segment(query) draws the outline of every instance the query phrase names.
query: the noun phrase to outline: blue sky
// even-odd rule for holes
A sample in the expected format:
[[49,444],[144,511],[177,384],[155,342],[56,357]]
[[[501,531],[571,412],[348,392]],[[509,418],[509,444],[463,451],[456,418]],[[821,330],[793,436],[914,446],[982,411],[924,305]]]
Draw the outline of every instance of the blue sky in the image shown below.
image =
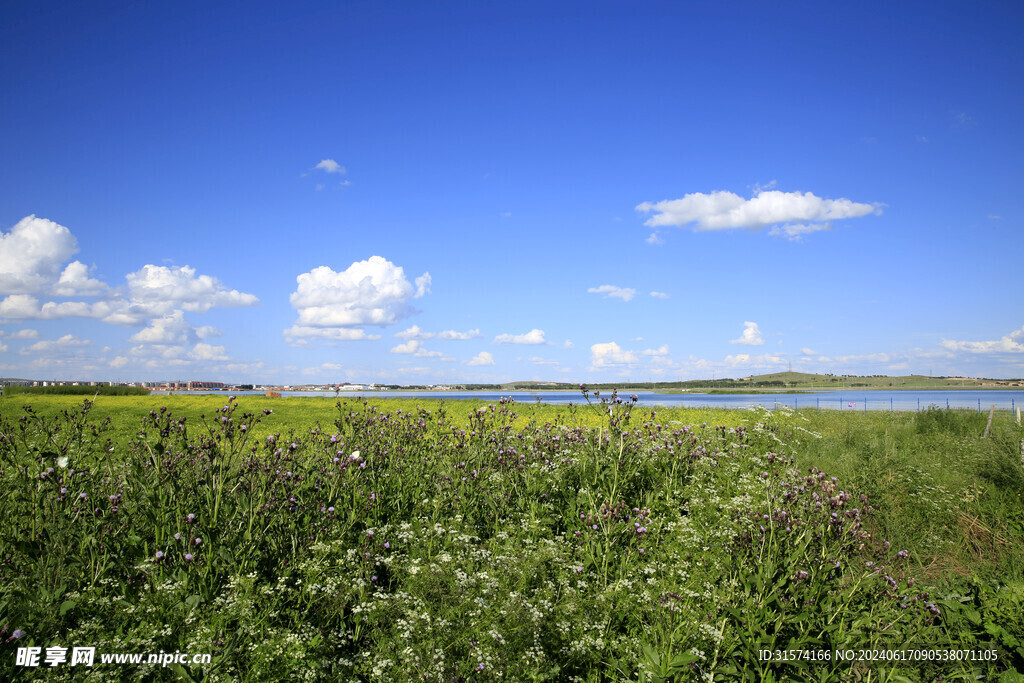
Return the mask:
[[1017,47],[1024,20],[1020,3],[653,3],[647,2],[385,3],[85,3],[5,2],[0,37],[0,375],[41,379],[214,380],[233,382],[443,382],[668,380],[758,374],[788,369],[836,373],[1024,377],[1024,131],[1024,62]]

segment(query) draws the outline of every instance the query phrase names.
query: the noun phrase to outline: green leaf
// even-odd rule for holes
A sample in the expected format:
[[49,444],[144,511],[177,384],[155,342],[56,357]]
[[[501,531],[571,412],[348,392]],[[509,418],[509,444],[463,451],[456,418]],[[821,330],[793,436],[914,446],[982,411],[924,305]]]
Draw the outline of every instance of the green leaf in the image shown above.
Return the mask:
[[77,606],[77,602],[72,600],[67,600],[62,603],[60,609],[60,615],[63,616],[69,611],[73,609]]
[[670,667],[675,668],[681,668],[699,659],[697,655],[689,652],[677,655],[671,660]]

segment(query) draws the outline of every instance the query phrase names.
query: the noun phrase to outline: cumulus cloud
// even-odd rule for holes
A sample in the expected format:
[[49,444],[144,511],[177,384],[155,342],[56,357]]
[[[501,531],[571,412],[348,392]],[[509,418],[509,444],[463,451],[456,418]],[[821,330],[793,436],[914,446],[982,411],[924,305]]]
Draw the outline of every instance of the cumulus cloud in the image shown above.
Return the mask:
[[129,361],[128,357],[122,356],[118,356],[109,362],[110,367],[115,368],[120,368],[125,366]]
[[132,306],[140,307],[154,315],[162,315],[174,309],[203,313],[214,307],[241,307],[257,305],[259,301],[254,295],[227,289],[214,277],[206,275],[197,275],[195,269],[188,266],[176,267],[157,266],[150,264],[126,276]]
[[284,331],[284,335],[289,342],[312,339],[327,341],[346,341],[375,340],[380,339],[381,335],[372,335],[359,328],[322,328],[294,325]]
[[830,223],[816,224],[787,224],[773,227],[768,234],[772,236],[780,236],[790,241],[798,242],[802,240],[803,236],[809,234],[820,231],[827,231],[832,229]]
[[46,340],[37,342],[20,350],[19,353],[26,355],[40,353],[48,353],[56,351],[88,346],[92,343],[87,340],[82,340],[71,334],[67,334],[56,340]]
[[220,361],[229,360],[224,346],[215,346],[200,342],[195,345],[189,355],[193,360],[202,361]]
[[468,365],[473,366],[477,366],[494,365],[495,363],[494,359],[491,353],[483,351],[468,361]]
[[[368,260],[356,262],[343,272],[337,272],[324,265],[297,276],[297,288],[290,298],[291,304],[299,312],[298,325],[316,327],[347,327],[367,325],[385,326],[394,323],[410,314],[411,310],[407,303],[417,293],[406,277],[402,268],[379,256],[373,256]],[[424,274],[418,281],[425,294],[429,281],[429,274]]]
[[657,349],[648,349],[643,351],[642,354],[646,356],[653,356],[657,357],[662,356],[667,356],[669,353],[669,348],[667,345],[663,345]]
[[428,272],[415,279],[416,291],[414,298],[421,298],[430,292],[430,288],[432,281],[430,274]]
[[988,341],[958,341],[943,339],[941,343],[942,347],[951,351],[963,351],[975,354],[1000,353],[1024,353],[1024,326],[1022,328],[1011,332],[998,340]]
[[78,251],[76,240],[68,228],[50,220],[29,215],[14,225],[8,233],[0,233],[0,294],[25,294],[40,293],[58,278],[64,263]]
[[438,333],[437,338],[445,340],[466,340],[478,338],[482,336],[479,329],[472,329],[466,332],[460,332],[453,330],[446,330]]
[[89,268],[84,264],[76,260],[66,266],[53,289],[53,294],[60,296],[96,296],[102,294],[109,289],[105,283],[89,277]]
[[738,354],[734,355],[727,355],[724,360],[724,365],[735,368],[755,368],[759,369],[768,368],[786,365],[787,361],[781,355],[767,354],[756,355],[744,354]]
[[481,337],[480,329],[473,329],[466,332],[460,332],[453,330],[447,330],[437,333],[423,331],[418,325],[414,325],[394,335],[394,337],[405,340],[415,339],[422,340],[426,340],[435,338],[443,340],[467,340]]
[[417,351],[421,346],[421,342],[415,339],[412,339],[407,342],[393,347],[390,351],[391,353],[402,354],[411,354]]
[[518,335],[508,334],[501,334],[495,337],[492,343],[499,344],[530,345],[537,345],[545,343],[544,332],[539,329],[534,329],[527,333]]
[[811,356],[818,355],[816,351],[813,350],[808,347],[804,347],[800,349],[800,352],[805,355]]
[[635,364],[638,359],[635,352],[621,349],[614,341],[607,343],[599,343],[591,346],[591,369],[596,369]]
[[35,339],[39,337],[39,332],[34,329],[25,328],[11,333],[7,333],[0,329],[0,337],[5,337],[9,339]]
[[322,170],[328,173],[346,174],[347,170],[333,159],[324,159],[317,164],[313,169]]
[[710,193],[690,193],[680,199],[640,203],[635,210],[652,215],[644,223],[650,227],[691,227],[697,231],[703,231],[744,228],[749,229],[760,229],[770,226],[782,226],[776,234],[797,238],[803,234],[828,228],[828,221],[859,217],[881,212],[881,205],[858,203],[848,199],[823,199],[810,192],[784,192],[776,190],[760,190],[750,199],[745,199],[734,193],[726,191],[717,191]]
[[669,298],[669,294],[657,291],[651,291],[650,294],[651,297],[662,299],[665,299]]
[[601,294],[606,298],[618,298],[624,301],[629,301],[636,295],[636,290],[631,288],[623,288],[611,285],[601,285],[603,286],[587,289],[588,293],[594,293]]
[[732,340],[729,342],[733,344],[750,345],[755,346],[764,344],[762,336],[757,323],[746,321],[744,325],[743,333],[739,339]]
[[656,245],[660,245],[664,244],[664,239],[656,232],[652,232],[645,240],[646,244]]
[[129,337],[129,342],[145,344],[186,344],[193,343],[199,338],[196,329],[186,321],[182,310],[176,310],[169,314],[151,321],[150,325]]

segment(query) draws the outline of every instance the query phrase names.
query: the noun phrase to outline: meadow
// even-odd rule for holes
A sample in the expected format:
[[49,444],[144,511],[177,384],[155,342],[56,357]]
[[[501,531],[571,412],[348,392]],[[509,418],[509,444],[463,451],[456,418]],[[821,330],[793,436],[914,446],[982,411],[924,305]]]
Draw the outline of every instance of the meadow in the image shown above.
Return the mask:
[[[22,680],[151,680],[708,681],[905,681],[1024,680],[1024,471],[1020,428],[1003,412],[983,439],[987,417],[968,411],[841,413],[643,409],[627,397],[586,393],[577,407],[450,401],[185,396],[99,397],[15,396],[0,402],[0,673]],[[211,653],[210,665],[99,664],[94,667],[15,667],[17,647],[83,646],[103,651]]]

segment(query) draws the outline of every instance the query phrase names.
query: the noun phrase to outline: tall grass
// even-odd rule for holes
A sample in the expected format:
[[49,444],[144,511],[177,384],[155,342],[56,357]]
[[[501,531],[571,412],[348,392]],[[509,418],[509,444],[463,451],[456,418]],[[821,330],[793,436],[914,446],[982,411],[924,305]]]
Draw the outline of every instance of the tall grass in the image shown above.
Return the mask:
[[[209,667],[97,667],[96,676],[161,680],[187,676],[199,680],[834,680],[998,676],[1024,664],[1019,596],[992,584],[964,582],[960,594],[926,587],[916,571],[931,551],[914,536],[897,545],[882,538],[887,513],[879,500],[815,467],[797,469],[803,441],[823,443],[794,417],[751,410],[731,425],[687,423],[614,396],[553,412],[504,400],[491,406],[454,402],[388,412],[369,402],[339,402],[331,422],[289,429],[272,410],[245,412],[234,399],[190,417],[154,407],[124,443],[113,441],[117,426],[93,419],[91,401],[54,415],[29,412],[15,419],[0,405],[0,661],[13,663],[16,646],[93,645],[100,651],[213,653]],[[950,662],[765,662],[760,651],[902,648],[991,649],[999,658]],[[25,679],[72,680],[73,668],[14,670]]]

